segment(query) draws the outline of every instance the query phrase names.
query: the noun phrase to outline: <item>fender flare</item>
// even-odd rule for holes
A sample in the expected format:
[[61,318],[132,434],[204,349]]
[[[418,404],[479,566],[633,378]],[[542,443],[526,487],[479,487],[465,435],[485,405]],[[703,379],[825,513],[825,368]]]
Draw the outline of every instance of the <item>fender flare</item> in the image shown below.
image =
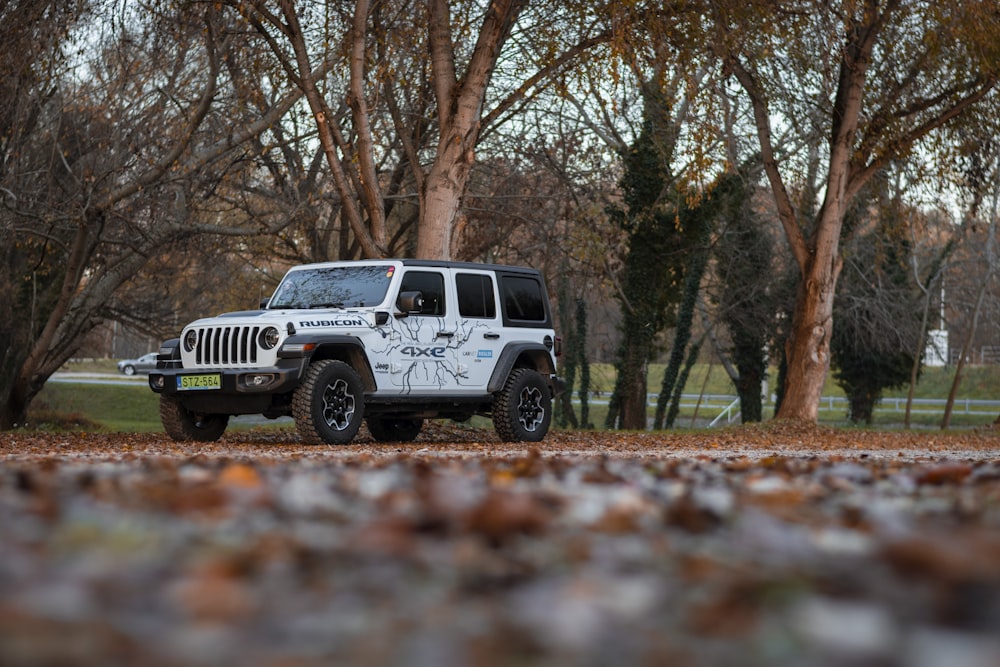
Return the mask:
[[173,362],[179,362],[181,357],[180,344],[180,338],[174,338],[163,341],[159,347],[157,357],[157,369],[163,369],[168,367],[166,363]]
[[374,392],[377,387],[364,345],[360,339],[354,336],[345,334],[308,334],[295,334],[286,338],[278,352],[278,358],[302,358],[306,360],[302,367],[303,371],[313,360],[334,359],[346,362],[361,376],[366,392]]
[[525,354],[534,362],[530,365],[537,369],[543,376],[547,383],[551,384],[550,377],[555,371],[549,349],[541,343],[531,342],[509,343],[502,351],[489,381],[487,389],[489,393],[494,393],[502,389],[510,373],[517,365],[518,360]]

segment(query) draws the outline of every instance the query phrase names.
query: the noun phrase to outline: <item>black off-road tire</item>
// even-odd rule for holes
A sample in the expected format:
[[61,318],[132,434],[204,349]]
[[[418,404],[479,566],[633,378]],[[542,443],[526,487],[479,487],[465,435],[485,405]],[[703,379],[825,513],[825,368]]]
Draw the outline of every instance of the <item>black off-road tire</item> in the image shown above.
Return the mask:
[[357,434],[364,417],[364,388],[360,376],[346,363],[333,360],[320,360],[310,365],[301,384],[295,391],[292,404],[292,411],[298,433],[305,442],[312,444],[348,444]]
[[167,434],[175,441],[192,441],[209,442],[218,440],[225,431],[229,420],[229,415],[221,414],[197,414],[185,408],[179,399],[171,395],[161,394],[159,408],[161,421]]
[[409,418],[379,417],[370,417],[366,420],[369,431],[374,439],[379,442],[409,442],[414,440],[422,429],[423,419]]
[[503,441],[510,442],[524,441],[533,442],[541,441],[547,433],[552,419],[551,393],[547,384],[541,375],[535,370],[526,368],[518,368],[511,372],[502,390],[495,395],[492,411],[492,418],[495,430]]

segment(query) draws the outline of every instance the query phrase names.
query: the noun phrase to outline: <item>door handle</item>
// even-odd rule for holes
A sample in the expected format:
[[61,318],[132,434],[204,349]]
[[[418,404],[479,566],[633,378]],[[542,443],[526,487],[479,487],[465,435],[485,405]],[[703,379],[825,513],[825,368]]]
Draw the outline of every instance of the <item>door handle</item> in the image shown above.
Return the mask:
[[488,332],[483,335],[485,339],[494,340],[498,339],[500,338],[500,334],[491,332]]
[[456,334],[453,332],[439,331],[436,336],[438,338],[451,338]]

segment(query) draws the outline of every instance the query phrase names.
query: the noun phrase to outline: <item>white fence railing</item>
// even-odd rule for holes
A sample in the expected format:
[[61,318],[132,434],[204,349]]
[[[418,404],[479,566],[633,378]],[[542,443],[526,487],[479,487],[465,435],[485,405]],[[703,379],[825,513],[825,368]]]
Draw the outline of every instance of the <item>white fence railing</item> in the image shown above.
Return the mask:
[[[739,398],[733,395],[721,394],[682,394],[680,408],[693,409],[716,416],[710,421],[709,426],[732,423],[739,418]],[[957,399],[953,406],[953,414],[993,416],[1000,414],[1000,400],[976,399]],[[911,414],[943,414],[947,403],[946,399],[913,398]],[[818,407],[821,412],[839,412],[846,415],[849,406],[846,397],[830,396],[823,396]],[[895,412],[901,415],[905,413],[907,399],[903,397],[881,398],[875,409],[881,412]],[[590,404],[606,405],[609,401],[608,395],[598,395],[589,399]],[[657,404],[657,394],[651,393],[647,397],[647,404],[652,407]],[[764,403],[765,411],[768,407],[773,408],[773,402],[769,400]],[[573,403],[579,405],[579,399],[574,395]]]

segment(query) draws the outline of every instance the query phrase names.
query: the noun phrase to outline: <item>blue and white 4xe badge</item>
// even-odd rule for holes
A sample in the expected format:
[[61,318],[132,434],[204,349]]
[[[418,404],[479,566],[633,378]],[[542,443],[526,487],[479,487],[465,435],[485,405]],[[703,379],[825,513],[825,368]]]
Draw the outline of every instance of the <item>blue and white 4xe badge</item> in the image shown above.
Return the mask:
[[477,358],[493,358],[493,350],[487,349],[481,349],[477,351]]

